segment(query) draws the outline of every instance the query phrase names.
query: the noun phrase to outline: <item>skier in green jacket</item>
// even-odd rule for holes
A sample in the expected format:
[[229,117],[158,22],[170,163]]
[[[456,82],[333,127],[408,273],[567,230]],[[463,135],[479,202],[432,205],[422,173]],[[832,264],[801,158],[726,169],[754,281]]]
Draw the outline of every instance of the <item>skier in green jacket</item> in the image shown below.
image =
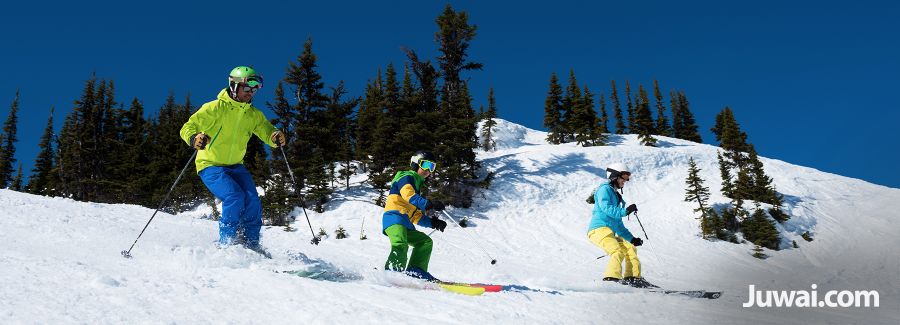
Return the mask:
[[230,74],[228,87],[220,92],[217,99],[204,104],[190,118],[183,126],[180,132],[181,138],[189,145],[198,150],[195,162],[198,173],[204,183],[211,192],[222,201],[222,214],[219,224],[219,246],[226,246],[237,243],[241,243],[248,248],[267,255],[259,244],[262,221],[262,210],[260,201],[253,178],[243,164],[243,160],[250,137],[254,135],[271,147],[284,146],[286,142],[285,135],[274,127],[259,109],[251,105],[253,97],[263,84],[263,79],[253,68],[240,66],[233,69]]

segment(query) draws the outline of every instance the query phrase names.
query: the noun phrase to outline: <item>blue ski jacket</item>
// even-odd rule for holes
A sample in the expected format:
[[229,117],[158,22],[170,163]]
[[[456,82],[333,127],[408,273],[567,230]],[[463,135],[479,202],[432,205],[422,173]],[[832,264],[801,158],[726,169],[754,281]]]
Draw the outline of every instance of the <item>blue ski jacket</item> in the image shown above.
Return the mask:
[[622,218],[626,216],[625,202],[619,194],[615,191],[610,183],[605,183],[598,188],[594,194],[594,198],[595,202],[591,221],[588,228],[588,232],[601,227],[608,227],[620,237],[630,242],[634,237],[628,229],[623,224]]

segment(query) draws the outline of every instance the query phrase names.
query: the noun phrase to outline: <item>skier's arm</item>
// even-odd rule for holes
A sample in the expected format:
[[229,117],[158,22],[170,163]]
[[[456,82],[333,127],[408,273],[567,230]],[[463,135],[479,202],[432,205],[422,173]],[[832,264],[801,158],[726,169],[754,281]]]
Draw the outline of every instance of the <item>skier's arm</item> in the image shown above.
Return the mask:
[[257,111],[255,115],[257,122],[252,132],[261,140],[268,145],[273,148],[277,146],[272,140],[272,134],[278,130],[265,118],[265,116],[261,112]]
[[401,188],[400,193],[403,200],[409,203],[419,209],[424,211],[426,207],[428,201],[423,197],[417,193],[412,183],[412,176],[405,176],[399,180]]
[[191,137],[198,133],[203,133],[213,137],[214,128],[218,117],[214,108],[214,104],[207,103],[201,106],[201,108],[190,117],[188,121],[184,124],[180,131],[180,137],[189,145],[191,145]]
[[629,242],[634,238],[633,234],[625,227],[621,219],[614,219],[611,225],[609,225],[610,229],[614,231],[618,236],[624,239]]
[[431,226],[430,218],[423,218],[425,209],[429,201],[417,193],[412,183],[413,181],[412,176],[406,176],[397,181],[401,187],[400,194],[403,200],[414,206],[416,208],[411,216],[409,216],[411,222],[420,226],[427,227]]

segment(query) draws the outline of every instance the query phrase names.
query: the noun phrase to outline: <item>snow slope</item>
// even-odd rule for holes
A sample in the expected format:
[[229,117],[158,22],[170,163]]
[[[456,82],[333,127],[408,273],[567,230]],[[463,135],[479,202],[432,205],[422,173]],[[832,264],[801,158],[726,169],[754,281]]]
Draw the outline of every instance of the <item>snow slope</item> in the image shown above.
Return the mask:
[[[771,258],[761,261],[750,256],[752,246],[702,240],[691,204],[683,202],[688,157],[695,158],[713,195],[712,203],[728,203],[719,192],[716,147],[663,137],[659,148],[640,147],[634,135],[611,136],[611,146],[584,148],[573,144],[547,145],[544,134],[500,119],[495,133],[499,150],[479,153],[485,168],[497,174],[491,188],[479,194],[472,209],[450,209],[454,217],[471,216],[475,227],[464,229],[454,227],[432,234],[435,244],[430,270],[439,278],[515,285],[521,291],[487,294],[477,297],[391,286],[407,279],[374,268],[382,268],[389,244],[380,231],[380,208],[370,203],[374,196],[356,175],[350,189],[339,192],[324,214],[309,212],[314,226],[332,233],[340,224],[350,232],[350,240],[325,239],[319,247],[310,245],[311,234],[299,209],[294,233],[275,227],[264,227],[263,243],[275,256],[269,261],[241,248],[218,249],[212,246],[217,237],[217,224],[202,218],[207,212],[202,209],[177,215],[158,214],[127,260],[118,253],[129,247],[153,211],[138,206],[85,203],[0,190],[0,323],[257,323],[261,324],[390,323],[667,324],[784,324],[839,323],[900,324],[900,262],[898,229],[900,191],[767,158],[763,160],[793,218],[778,228],[786,238],[781,252],[765,251]],[[626,200],[637,204],[649,239],[639,251],[647,280],[670,289],[724,289],[725,295],[716,301],[653,294],[598,281],[607,259],[595,259],[604,253],[588,241],[585,234],[592,206],[584,201],[602,181],[606,164],[618,161],[628,164],[635,175],[624,191]],[[879,308],[743,308],[750,283],[763,290],[808,290],[814,282],[822,296],[826,290],[879,290]],[[274,271],[305,269],[312,266],[343,272],[346,282],[312,280]],[[638,237],[644,237],[634,217],[625,223]],[[816,240],[806,243],[798,234],[809,230]],[[362,220],[368,240],[358,240]],[[483,249],[499,262],[493,266]],[[787,248],[793,239],[801,248]]]

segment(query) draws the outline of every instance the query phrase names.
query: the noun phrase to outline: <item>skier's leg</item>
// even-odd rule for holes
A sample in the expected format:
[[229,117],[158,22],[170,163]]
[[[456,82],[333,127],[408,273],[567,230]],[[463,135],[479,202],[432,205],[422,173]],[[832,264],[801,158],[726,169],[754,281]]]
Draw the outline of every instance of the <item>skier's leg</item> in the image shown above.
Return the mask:
[[219,221],[220,236],[219,245],[231,245],[234,240],[244,206],[244,195],[240,187],[226,172],[226,167],[216,166],[211,166],[203,169],[199,174],[203,182],[212,193],[222,201],[222,215]]
[[587,234],[592,243],[601,248],[607,253],[609,260],[603,275],[605,277],[610,277],[618,279],[622,279],[622,264],[625,254],[622,248],[619,244],[620,238],[616,237],[613,232],[609,227],[602,227],[593,230]]
[[384,230],[390,241],[391,245],[391,250],[385,265],[385,270],[403,271],[406,269],[408,248],[407,233],[407,229],[402,225],[397,224],[389,227]]
[[240,187],[244,196],[244,204],[240,222],[243,230],[246,241],[245,246],[252,247],[258,246],[260,237],[260,231],[262,224],[262,213],[261,203],[252,176],[246,168],[242,165],[236,165],[230,172],[231,176]]
[[427,272],[433,245],[433,241],[429,236],[422,232],[414,230],[409,230],[407,236],[409,245],[414,247],[411,255],[409,261],[408,269],[418,268],[423,271]]
[[637,255],[635,246],[628,242],[623,240],[621,243],[623,251],[625,252],[625,277],[630,277],[641,278],[641,265]]

